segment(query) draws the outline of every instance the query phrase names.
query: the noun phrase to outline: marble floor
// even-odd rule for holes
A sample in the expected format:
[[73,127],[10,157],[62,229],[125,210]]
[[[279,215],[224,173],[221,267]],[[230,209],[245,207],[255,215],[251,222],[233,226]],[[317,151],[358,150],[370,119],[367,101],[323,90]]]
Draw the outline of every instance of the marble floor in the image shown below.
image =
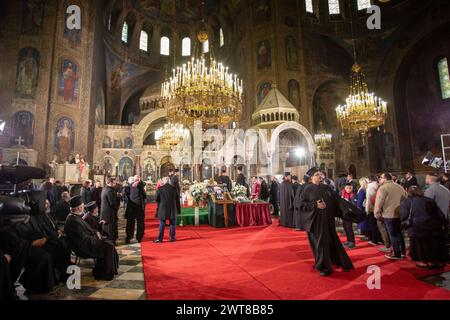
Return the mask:
[[[111,281],[97,281],[92,277],[93,259],[82,259],[79,265],[81,273],[81,289],[68,289],[65,283],[60,285],[51,293],[46,295],[37,295],[25,296],[31,300],[146,300],[145,285],[142,264],[141,249],[141,245],[135,241],[128,245],[124,244],[125,234],[125,219],[120,215],[119,224],[119,237],[117,249],[119,256],[119,264],[118,275]],[[76,257],[72,257],[73,262]]]

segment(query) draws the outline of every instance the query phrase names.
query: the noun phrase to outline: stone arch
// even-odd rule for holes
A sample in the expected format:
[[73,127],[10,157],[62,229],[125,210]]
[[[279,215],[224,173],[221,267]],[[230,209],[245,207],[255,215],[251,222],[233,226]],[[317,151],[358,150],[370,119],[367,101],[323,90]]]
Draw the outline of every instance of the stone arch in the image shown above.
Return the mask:
[[133,127],[132,132],[134,140],[134,148],[138,147],[138,148],[143,146],[146,132],[149,126],[153,123],[161,119],[163,119],[167,118],[167,113],[165,109],[158,109],[153,112],[150,113],[142,119],[138,125],[134,126]]
[[286,130],[294,130],[298,131],[301,135],[303,135],[306,140],[308,147],[308,151],[312,156],[316,151],[316,146],[314,142],[314,140],[311,134],[305,127],[300,124],[299,123],[290,121],[282,124],[275,129],[272,133],[270,144],[270,151],[273,152],[276,150],[276,144],[280,133]]

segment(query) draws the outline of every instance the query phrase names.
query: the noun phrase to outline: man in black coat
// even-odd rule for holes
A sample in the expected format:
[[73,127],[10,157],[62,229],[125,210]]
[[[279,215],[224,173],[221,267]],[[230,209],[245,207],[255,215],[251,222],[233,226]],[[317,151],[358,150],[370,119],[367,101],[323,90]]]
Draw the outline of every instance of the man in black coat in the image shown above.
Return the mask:
[[102,226],[104,223],[104,221],[100,221],[99,216],[99,211],[97,205],[98,204],[94,201],[91,202],[85,205],[86,212],[83,217],[83,219],[93,230],[98,232],[102,235]]
[[145,186],[141,179],[137,174],[134,178],[134,182],[129,186],[125,192],[127,205],[126,208],[125,217],[127,221],[126,226],[126,243],[129,244],[131,239],[134,237],[135,225],[137,223],[136,240],[139,242],[141,242],[144,236],[145,228],[145,215],[146,195]]
[[227,172],[226,168],[223,168],[221,172],[221,177],[220,175],[217,179],[217,183],[220,185],[226,185],[228,193],[229,192],[231,192],[232,188],[232,182],[228,175],[227,176]]
[[298,231],[303,231],[305,230],[302,223],[301,217],[300,206],[299,207],[300,203],[301,196],[306,186],[310,183],[310,179],[309,176],[305,175],[303,179],[303,183],[298,186],[296,192],[295,191],[294,206],[294,220],[295,230]]
[[67,218],[65,227],[65,231],[69,245],[76,254],[83,258],[95,258],[95,265],[93,269],[93,275],[96,280],[102,280],[111,281],[117,273],[118,267],[118,256],[113,242],[102,237],[98,231],[92,229],[88,223],[82,219],[84,212],[84,204],[83,204],[80,196],[75,196],[70,201],[71,209],[71,213]]
[[274,176],[271,177],[270,194],[270,202],[272,205],[274,209],[274,210],[273,214],[278,216],[279,214],[279,190],[280,186],[278,181],[276,177]]
[[236,180],[236,185],[240,185],[246,187],[247,191],[247,197],[249,197],[250,196],[249,187],[246,181],[246,178],[243,173],[243,169],[242,166],[240,166],[237,168],[237,172],[238,174]]
[[69,192],[63,192],[61,195],[61,200],[57,203],[55,212],[56,218],[58,222],[65,222],[65,221],[67,217],[70,213],[70,207],[69,202],[70,200],[70,196]]
[[292,188],[291,175],[288,171],[284,175],[284,179],[280,187],[280,225],[285,227],[294,228],[294,222],[293,213],[294,209],[293,204],[294,196]]
[[264,201],[268,201],[270,197],[269,189],[267,184],[263,177],[259,177],[260,187],[260,199]]
[[102,205],[100,213],[100,220],[106,221],[103,225],[103,230],[105,234],[107,234],[108,239],[112,241],[114,245],[118,238],[118,212],[119,204],[117,196],[116,181],[116,177],[108,177],[107,180],[106,187],[102,191],[101,201]]
[[97,206],[100,212],[101,206],[101,197],[102,189],[100,181],[97,180],[95,183],[95,186],[92,191],[92,201],[96,201],[97,205]]
[[156,200],[158,204],[157,218],[160,220],[159,231],[158,239],[153,242],[158,243],[162,243],[164,236],[164,232],[166,220],[170,219],[170,241],[172,242],[176,241],[175,235],[176,231],[175,229],[176,227],[177,217],[181,212],[181,207],[179,199],[180,197],[178,192],[176,188],[170,184],[170,179],[167,177],[163,179],[164,185],[157,191]]
[[408,171],[405,175],[405,179],[404,186],[403,184],[404,189],[408,190],[410,186],[418,186],[418,182],[416,177],[412,174],[414,173]]
[[4,251],[0,250],[0,301],[16,300],[16,296],[14,288],[10,270],[11,256]]
[[170,179],[170,184],[176,188],[178,193],[180,194],[181,193],[181,189],[179,177],[179,169],[173,169],[175,170],[171,170]]

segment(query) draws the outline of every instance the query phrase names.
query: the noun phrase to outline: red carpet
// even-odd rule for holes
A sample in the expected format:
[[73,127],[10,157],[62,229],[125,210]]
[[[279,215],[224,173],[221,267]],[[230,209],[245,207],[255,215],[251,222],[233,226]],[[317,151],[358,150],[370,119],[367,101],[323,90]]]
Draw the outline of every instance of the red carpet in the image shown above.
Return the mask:
[[[416,299],[441,299],[450,300],[450,291],[426,283],[416,278],[432,275],[438,272],[416,269],[414,263],[409,260],[395,262],[385,259],[383,254],[365,242],[357,243],[358,248],[348,251],[356,270],[349,272],[336,271],[331,277],[322,277],[312,268],[313,259],[305,233],[279,227],[277,221],[269,227],[235,228],[231,229],[215,229],[208,226],[177,228],[177,242],[173,243],[168,242],[168,228],[166,228],[165,241],[162,245],[151,242],[157,237],[157,222],[154,218],[156,206],[150,205],[147,210],[146,229],[145,240],[142,244],[143,264],[148,300],[212,300],[216,299],[255,300],[351,299],[370,300],[382,299],[391,300]],[[369,290],[366,284],[369,276],[366,272],[369,265],[378,265],[381,269],[381,290]]]

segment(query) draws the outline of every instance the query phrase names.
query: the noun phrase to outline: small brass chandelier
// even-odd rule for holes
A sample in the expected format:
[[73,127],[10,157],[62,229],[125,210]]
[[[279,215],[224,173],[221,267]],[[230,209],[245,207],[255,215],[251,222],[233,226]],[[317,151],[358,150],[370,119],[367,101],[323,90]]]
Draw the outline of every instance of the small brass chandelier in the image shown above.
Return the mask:
[[183,142],[185,138],[189,137],[189,130],[185,128],[182,124],[176,124],[169,122],[155,132],[155,140],[159,142],[159,144],[165,147],[169,147],[170,148],[179,144]]
[[167,115],[169,120],[175,123],[181,123],[187,126],[193,126],[196,121],[202,121],[203,126],[227,126],[234,122],[238,122],[242,113],[243,99],[243,81],[238,78],[236,74],[231,74],[228,67],[215,60],[212,45],[209,51],[210,55],[209,59],[205,59],[205,44],[208,40],[208,34],[203,21],[197,36],[200,43],[200,57],[195,57],[196,53],[194,49],[194,56],[191,61],[178,67],[172,71],[172,77],[161,85],[161,97],[160,101],[162,105],[167,111]]
[[332,134],[326,132],[326,131],[323,126],[323,122],[321,120],[319,123],[319,128],[318,133],[315,134],[314,137],[316,145],[322,150],[326,150],[331,149],[332,143]]
[[336,109],[337,118],[343,131],[342,135],[346,132],[350,134],[360,134],[363,138],[366,134],[370,135],[370,130],[374,128],[379,128],[385,124],[385,120],[387,116],[387,104],[384,100],[369,92],[364,73],[361,71],[361,67],[356,61],[356,50],[352,19],[350,22],[351,26],[354,61],[352,68],[351,76],[350,93],[346,100],[346,105],[339,105]]

